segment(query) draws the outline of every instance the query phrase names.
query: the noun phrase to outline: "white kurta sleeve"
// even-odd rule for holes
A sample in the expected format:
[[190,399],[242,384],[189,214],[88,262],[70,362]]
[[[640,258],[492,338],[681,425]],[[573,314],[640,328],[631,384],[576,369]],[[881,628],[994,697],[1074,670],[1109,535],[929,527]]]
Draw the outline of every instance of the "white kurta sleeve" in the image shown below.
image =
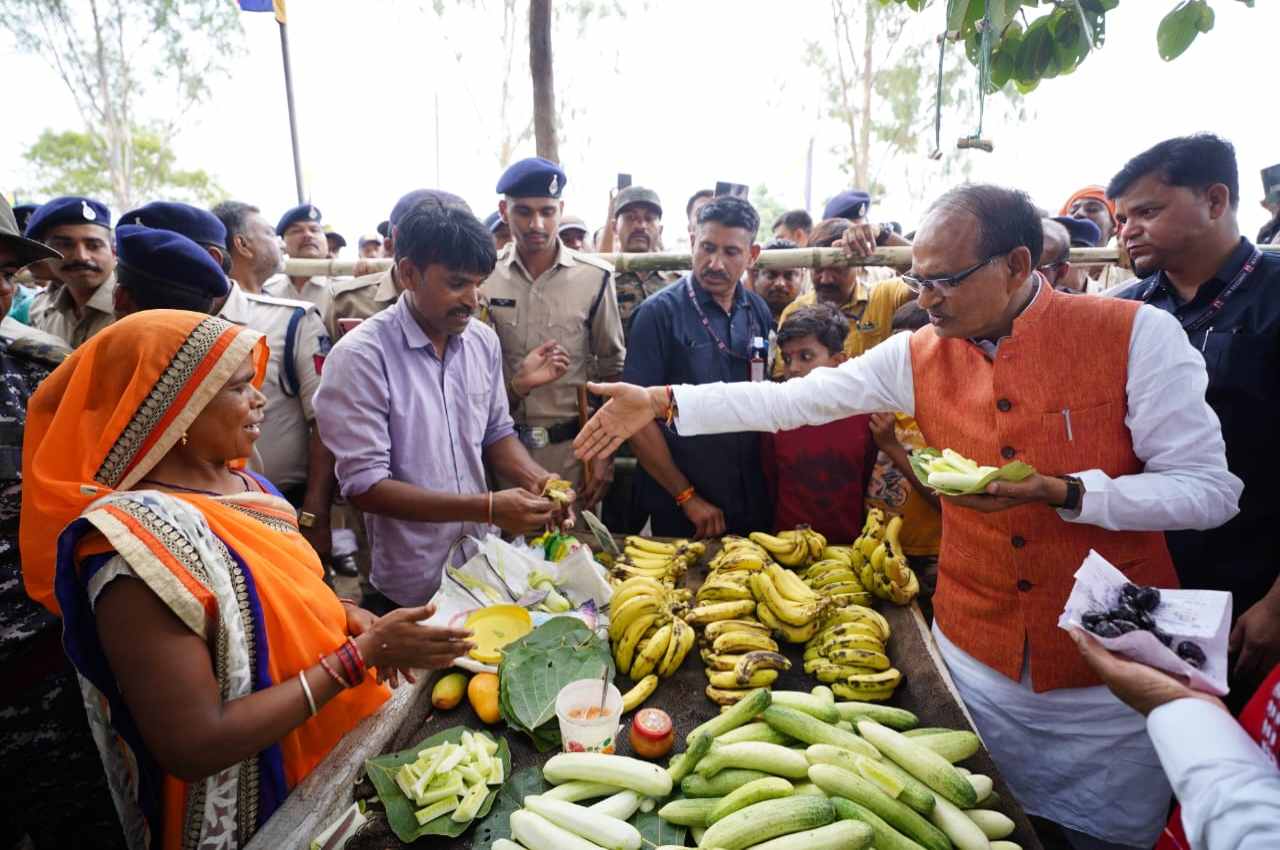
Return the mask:
[[1261,749],[1226,711],[1201,699],[1185,698],[1164,704],[1151,712],[1147,720],[1148,733],[1180,804],[1182,822],[1191,846],[1203,850],[1262,850],[1280,847],[1280,770],[1266,758]]
[[1126,387],[1127,401],[1126,424],[1131,434],[1134,452],[1144,465],[1142,473],[1112,478],[1098,468],[1077,473],[1086,490],[1079,512],[1059,512],[1064,520],[1089,524],[1113,530],[1145,531],[1217,528],[1236,514],[1244,484],[1228,470],[1219,419],[1204,399],[1208,378],[1203,359],[1190,343],[1175,317],[1145,304],[1137,311],[1130,340]]
[[805,377],[782,382],[744,382],[676,386],[674,392],[678,411],[677,430],[683,436],[749,431],[777,432],[807,425],[818,425],[859,414],[884,411],[914,414],[914,387],[910,359],[910,333],[897,333],[864,354],[837,367],[816,369]]

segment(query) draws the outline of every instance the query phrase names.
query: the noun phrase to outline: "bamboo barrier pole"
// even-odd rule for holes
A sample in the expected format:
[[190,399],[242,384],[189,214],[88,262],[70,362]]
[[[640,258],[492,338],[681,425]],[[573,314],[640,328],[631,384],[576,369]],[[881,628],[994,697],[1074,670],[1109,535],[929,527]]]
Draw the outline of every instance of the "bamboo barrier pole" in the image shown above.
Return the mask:
[[[905,270],[911,263],[911,246],[893,246],[879,249],[868,258],[851,258],[838,248],[803,248],[762,251],[754,265],[758,268],[815,268],[835,266],[885,266]],[[286,258],[284,272],[295,277],[366,275],[389,269],[393,262],[391,258],[361,259],[314,259]],[[691,255],[686,253],[615,253],[588,255],[610,263],[618,272],[643,271],[687,270],[691,268]],[[1068,260],[1075,265],[1091,265],[1114,264],[1119,260],[1118,251],[1113,247],[1097,248],[1072,248]],[[1264,251],[1280,253],[1280,245],[1258,246]]]

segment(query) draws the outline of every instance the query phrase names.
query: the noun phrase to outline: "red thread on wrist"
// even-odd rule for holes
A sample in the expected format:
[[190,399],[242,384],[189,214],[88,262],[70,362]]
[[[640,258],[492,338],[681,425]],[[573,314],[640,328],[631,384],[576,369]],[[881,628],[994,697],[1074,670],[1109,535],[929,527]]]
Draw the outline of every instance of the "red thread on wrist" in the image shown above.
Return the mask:
[[696,491],[694,487],[690,486],[676,495],[675,500],[676,504],[682,506],[696,496]]

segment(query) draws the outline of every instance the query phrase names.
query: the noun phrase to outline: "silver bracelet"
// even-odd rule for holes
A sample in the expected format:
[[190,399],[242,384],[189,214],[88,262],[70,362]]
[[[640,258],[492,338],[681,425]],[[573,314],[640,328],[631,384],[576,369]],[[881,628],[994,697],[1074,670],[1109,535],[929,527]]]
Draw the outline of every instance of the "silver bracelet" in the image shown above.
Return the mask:
[[302,687],[310,712],[310,716],[314,717],[317,713],[317,708],[310,686],[305,677],[305,670],[299,672],[298,677]]

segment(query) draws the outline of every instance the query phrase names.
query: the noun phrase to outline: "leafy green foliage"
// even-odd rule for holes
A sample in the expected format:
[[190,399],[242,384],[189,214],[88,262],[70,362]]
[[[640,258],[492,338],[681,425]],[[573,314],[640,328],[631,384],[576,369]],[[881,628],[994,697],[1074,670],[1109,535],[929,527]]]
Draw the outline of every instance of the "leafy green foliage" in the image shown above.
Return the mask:
[[[77,194],[95,197],[110,197],[112,193],[107,139],[95,132],[56,131],[45,129],[23,155],[36,173],[37,187],[31,194],[55,195]],[[129,181],[138,197],[181,200],[209,207],[225,198],[225,192],[205,170],[183,170],[176,168],[176,156],[161,135],[154,130],[134,128],[133,133],[133,155],[130,165]]]
[[[1020,92],[1029,92],[1043,80],[1071,73],[1093,50],[1104,46],[1106,14],[1119,6],[1119,0],[948,0],[946,7],[946,29],[948,37],[964,41],[966,54],[973,65],[981,67],[980,41],[987,17],[994,35],[990,60],[990,90],[996,91],[1012,80]],[[1211,31],[1215,18],[1209,0],[1179,0],[1158,25],[1156,38],[1159,55],[1167,61],[1180,57],[1199,34]],[[919,12],[928,4],[919,0],[885,0]],[[1251,8],[1255,0],[1237,0]],[[1141,0],[1150,6],[1155,0]]]
[[[384,806],[389,825],[401,841],[409,843],[422,836],[428,835],[459,836],[475,821],[459,823],[446,814],[420,825],[415,817],[416,805],[408,799],[396,783],[395,776],[401,766],[416,761],[419,751],[444,743],[459,743],[466,726],[459,725],[442,731],[407,749],[367,760],[365,766],[366,772]],[[476,820],[485,818],[510,780],[501,787],[492,789],[477,813]],[[499,738],[497,756],[503,763],[504,776],[510,777],[511,761],[509,749],[505,738]]]
[[760,217],[760,222],[756,237],[758,243],[763,244],[774,238],[772,229],[774,222],[791,208],[786,207],[779,199],[771,195],[766,185],[762,183],[751,189],[750,200]]

